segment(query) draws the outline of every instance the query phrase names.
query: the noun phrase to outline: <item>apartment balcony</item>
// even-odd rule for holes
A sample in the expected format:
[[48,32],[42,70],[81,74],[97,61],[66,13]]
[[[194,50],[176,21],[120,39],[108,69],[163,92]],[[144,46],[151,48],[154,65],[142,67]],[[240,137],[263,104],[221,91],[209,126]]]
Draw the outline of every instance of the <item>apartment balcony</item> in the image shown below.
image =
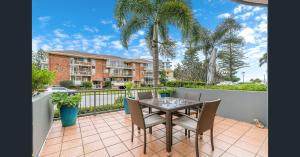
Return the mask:
[[107,69],[108,68],[112,68],[125,69],[134,69],[134,67],[133,66],[125,65],[118,65],[110,64],[106,64]]
[[92,74],[92,72],[90,71],[74,71],[76,72],[71,72],[71,75],[74,76],[74,75],[79,76],[91,76]]
[[116,73],[109,73],[109,76],[112,77],[133,77],[133,75],[132,74],[128,74]]
[[93,63],[89,62],[76,61],[72,63],[74,63],[74,65],[87,66],[92,66],[92,64]]

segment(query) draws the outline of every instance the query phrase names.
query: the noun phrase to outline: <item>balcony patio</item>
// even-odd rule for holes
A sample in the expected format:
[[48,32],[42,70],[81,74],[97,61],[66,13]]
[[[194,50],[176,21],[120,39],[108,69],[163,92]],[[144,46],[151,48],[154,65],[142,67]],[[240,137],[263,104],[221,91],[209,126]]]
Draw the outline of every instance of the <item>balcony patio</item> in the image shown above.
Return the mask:
[[[52,125],[43,148],[41,151],[41,156],[46,157],[74,157],[78,156],[83,157],[112,157],[116,156],[121,157],[140,157],[144,156],[163,157],[167,156],[165,147],[165,125],[159,125],[153,128],[153,134],[147,133],[147,154],[143,155],[143,130],[139,133],[135,128],[134,143],[131,142],[131,121],[130,114],[125,114],[124,111],[112,112],[87,116],[79,117],[75,126],[62,128],[60,121],[54,121]],[[259,129],[252,124],[232,119],[224,118],[216,115],[214,129],[214,136],[215,150],[211,151],[209,132],[205,132],[202,139],[199,138],[199,144],[200,156],[207,157],[207,156],[240,157],[264,157],[268,156],[268,129]],[[184,129],[178,126],[173,126],[173,137],[172,156],[179,157],[191,157],[195,156],[194,143],[194,135],[191,131],[191,136],[189,139],[184,133]]]

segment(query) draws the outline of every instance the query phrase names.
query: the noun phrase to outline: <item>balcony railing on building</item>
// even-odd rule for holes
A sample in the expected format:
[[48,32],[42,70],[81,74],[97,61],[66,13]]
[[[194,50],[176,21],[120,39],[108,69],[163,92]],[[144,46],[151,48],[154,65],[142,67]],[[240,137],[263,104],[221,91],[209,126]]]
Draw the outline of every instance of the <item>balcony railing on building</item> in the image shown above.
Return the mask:
[[92,72],[90,71],[73,71],[72,70],[71,75],[84,76],[88,76],[92,75]]
[[93,64],[90,62],[76,61],[72,62],[77,65],[90,66]]
[[133,66],[127,65],[123,64],[125,65],[115,64],[108,64],[110,63],[106,64],[106,67],[113,68],[117,68],[130,69],[134,69]]
[[133,75],[129,73],[109,73],[109,76],[112,77],[133,77]]

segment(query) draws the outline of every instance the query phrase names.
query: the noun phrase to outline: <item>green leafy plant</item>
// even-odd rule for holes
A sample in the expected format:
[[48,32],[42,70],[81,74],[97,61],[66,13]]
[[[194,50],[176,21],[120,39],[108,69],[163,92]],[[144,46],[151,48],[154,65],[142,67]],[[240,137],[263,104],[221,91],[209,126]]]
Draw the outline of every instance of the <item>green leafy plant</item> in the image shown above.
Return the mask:
[[175,90],[174,88],[168,88],[164,89],[158,90],[158,93],[161,94],[170,94],[176,91]]
[[124,97],[122,96],[120,96],[116,98],[115,103],[123,103],[124,99]]
[[69,95],[68,93],[63,93],[59,92],[61,93],[53,93],[52,96],[52,102],[57,105],[58,110],[59,109],[63,106],[72,107],[78,107],[78,105],[81,100],[81,96],[77,94],[71,95],[73,94]]
[[132,89],[134,85],[131,81],[129,81],[125,83],[125,87],[127,92],[128,97],[132,97]]
[[105,81],[104,84],[104,86],[102,87],[107,88],[111,88],[112,86],[112,85],[111,81]]
[[62,80],[61,82],[60,80],[60,84],[59,82],[60,86],[67,88],[70,88],[74,86],[73,81],[69,80]]
[[88,89],[92,88],[92,82],[88,81],[84,81],[86,82],[82,82],[81,85],[82,86],[84,87],[82,88]]
[[52,72],[46,69],[39,69],[36,65],[32,64],[32,93],[33,93],[39,89],[44,88],[46,84],[47,85],[51,84],[51,83],[53,80],[55,76],[56,75]]

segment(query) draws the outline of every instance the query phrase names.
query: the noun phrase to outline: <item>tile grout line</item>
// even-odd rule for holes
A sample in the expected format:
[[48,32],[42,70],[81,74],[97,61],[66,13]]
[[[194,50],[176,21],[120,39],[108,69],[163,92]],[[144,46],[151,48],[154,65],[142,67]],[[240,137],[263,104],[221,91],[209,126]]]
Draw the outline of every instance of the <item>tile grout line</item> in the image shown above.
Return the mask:
[[[85,151],[83,143],[83,139],[82,135],[81,126],[78,118],[78,123],[80,131],[81,142],[82,144],[83,154],[85,157]],[[88,118],[89,118],[89,117],[88,116]]]
[[[236,143],[249,131],[253,128],[253,126],[251,127],[246,131],[245,132],[245,133],[240,136],[232,145],[231,143],[231,146],[224,151],[221,155],[223,155],[225,153]],[[249,151],[244,149],[245,148],[240,148],[239,146],[235,146],[247,152],[251,153],[255,155],[256,154]],[[231,128],[233,125],[232,126],[227,129],[226,130],[226,131],[230,129],[229,128]],[[225,141],[221,140],[222,141],[226,143]],[[223,133],[225,131],[224,129]],[[226,134],[225,136],[227,136]]]
[[[105,146],[101,137],[100,134],[95,126],[94,122],[91,120],[92,124],[96,131],[98,136],[99,136],[100,140],[102,143],[106,152],[107,152],[108,156],[110,156],[110,153],[109,155],[107,148],[106,150],[106,146]],[[106,122],[101,115],[101,119],[106,123]],[[90,152],[89,153],[95,152],[99,150],[102,150],[100,149]],[[92,143],[92,142],[91,141],[91,143]],[[84,153],[84,155],[85,155],[85,154]]]

